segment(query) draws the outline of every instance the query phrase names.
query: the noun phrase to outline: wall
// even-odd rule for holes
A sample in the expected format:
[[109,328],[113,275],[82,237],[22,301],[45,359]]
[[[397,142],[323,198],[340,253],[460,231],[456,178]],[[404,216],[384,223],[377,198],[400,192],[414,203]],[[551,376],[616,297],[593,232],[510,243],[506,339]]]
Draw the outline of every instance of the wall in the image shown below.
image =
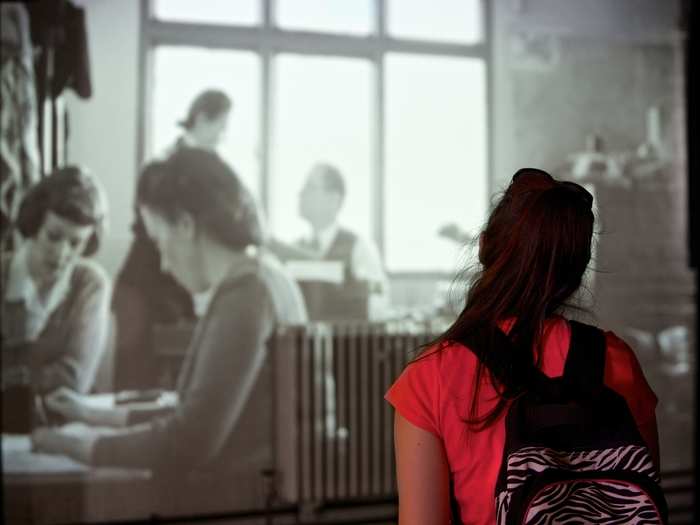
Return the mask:
[[110,211],[110,232],[97,258],[111,275],[115,275],[128,248],[137,162],[138,80],[140,2],[133,0],[124,1],[104,0],[82,0],[74,2],[86,8],[93,95],[89,100],[82,100],[69,91],[65,94],[70,121],[70,134],[68,144],[68,161],[82,164],[94,172],[104,184],[109,199]]
[[[494,15],[494,78],[495,104],[494,188],[504,185],[519,166],[536,166],[571,177],[569,156],[584,149],[585,137],[594,131],[604,139],[607,152],[629,156],[620,178],[602,178],[593,183],[598,205],[598,239],[593,290],[585,304],[593,311],[592,321],[615,331],[632,345],[660,402],[657,410],[664,468],[671,469],[692,464],[692,390],[694,297],[693,275],[688,268],[683,79],[681,41],[677,32],[678,2],[620,1],[563,2],[539,0],[497,3]],[[648,107],[659,106],[661,118],[660,162],[647,162],[635,157],[636,149],[645,139]]]
[[[582,148],[587,133],[602,126],[616,127],[616,136],[629,136],[631,130],[636,128],[644,113],[632,111],[629,119],[618,120],[617,116],[623,112],[618,102],[624,101],[629,86],[643,92],[648,78],[641,76],[632,56],[624,57],[624,49],[669,48],[676,30],[679,11],[678,1],[659,2],[654,0],[589,0],[585,2],[553,0],[506,0],[492,3],[493,65],[492,77],[493,107],[493,190],[501,187],[519,167],[524,165],[543,166],[543,162],[558,163],[566,155]],[[542,137],[539,144],[527,143],[538,135]],[[545,153],[540,148],[545,141],[548,146]],[[608,57],[609,52],[618,54],[617,58]],[[534,110],[527,114],[528,104]],[[548,99],[554,93],[555,100]]]

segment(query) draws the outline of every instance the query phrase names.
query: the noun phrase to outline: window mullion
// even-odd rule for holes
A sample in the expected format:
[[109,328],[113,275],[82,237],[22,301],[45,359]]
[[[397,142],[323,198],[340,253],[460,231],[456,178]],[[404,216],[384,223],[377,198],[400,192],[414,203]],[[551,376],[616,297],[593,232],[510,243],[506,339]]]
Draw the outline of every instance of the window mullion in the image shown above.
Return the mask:
[[[261,71],[262,78],[261,80],[262,92],[260,113],[261,123],[260,149],[259,153],[260,163],[260,180],[259,185],[261,205],[265,211],[269,227],[272,212],[271,205],[272,172],[271,168],[272,148],[272,124],[273,120],[272,93],[273,84],[272,79],[272,50],[266,39],[262,38],[260,42],[260,55],[262,64]],[[264,32],[269,31],[272,26],[274,13],[274,0],[263,0],[262,27]]]
[[385,259],[385,219],[384,208],[386,201],[384,193],[385,183],[385,116],[384,85],[385,81],[384,66],[384,46],[386,31],[386,0],[376,0],[376,32],[380,44],[374,55],[375,71],[375,112],[374,116],[375,130],[374,166],[372,210],[373,214],[372,221],[374,238],[383,261]]

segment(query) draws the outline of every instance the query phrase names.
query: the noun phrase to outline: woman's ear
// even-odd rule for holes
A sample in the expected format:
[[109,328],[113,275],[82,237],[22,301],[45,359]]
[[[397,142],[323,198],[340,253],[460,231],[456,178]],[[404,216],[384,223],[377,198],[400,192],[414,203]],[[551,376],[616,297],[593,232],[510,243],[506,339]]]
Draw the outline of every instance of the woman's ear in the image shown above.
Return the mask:
[[182,212],[177,218],[175,224],[175,228],[179,236],[181,236],[187,239],[194,239],[196,236],[196,224],[194,219],[192,215],[186,212]]

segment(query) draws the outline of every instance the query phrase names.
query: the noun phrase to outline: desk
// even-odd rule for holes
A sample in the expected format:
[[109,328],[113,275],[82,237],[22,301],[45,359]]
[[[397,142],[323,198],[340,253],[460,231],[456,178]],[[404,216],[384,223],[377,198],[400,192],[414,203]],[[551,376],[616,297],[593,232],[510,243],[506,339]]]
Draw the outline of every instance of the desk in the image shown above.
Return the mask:
[[110,467],[94,468],[76,461],[67,456],[35,452],[31,450],[31,441],[29,435],[2,434],[2,451],[3,485],[9,485],[34,484],[38,482],[45,484],[57,484],[77,482],[87,483],[144,480],[150,480],[150,471]]
[[[153,509],[151,478],[149,471],[118,468],[92,468],[63,455],[39,453],[31,450],[31,441],[29,435],[2,434],[2,446],[4,523],[16,524],[57,525],[55,524],[106,521],[145,518],[151,514]],[[108,396],[91,400],[102,405],[111,402]]]

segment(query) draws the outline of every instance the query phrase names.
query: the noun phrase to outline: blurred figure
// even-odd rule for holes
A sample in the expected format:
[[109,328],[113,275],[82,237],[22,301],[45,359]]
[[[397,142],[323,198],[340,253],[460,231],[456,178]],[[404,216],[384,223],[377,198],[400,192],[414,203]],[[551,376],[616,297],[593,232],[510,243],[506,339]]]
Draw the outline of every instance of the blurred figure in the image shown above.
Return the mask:
[[458,224],[453,222],[444,224],[439,228],[437,234],[439,236],[457,243],[461,245],[465,245],[469,243],[473,240],[473,236],[468,232],[462,229]]
[[41,429],[34,433],[34,443],[42,451],[65,453],[87,464],[149,468],[169,496],[160,498],[164,512],[191,512],[219,509],[253,508],[265,503],[259,491],[260,471],[272,467],[272,381],[267,342],[280,324],[297,324],[307,321],[300,290],[284,272],[279,262],[255,249],[263,242],[253,200],[232,170],[217,156],[201,150],[184,148],[164,162],[156,162],[146,167],[139,183],[138,202],[148,235],[153,239],[161,255],[162,267],[192,294],[214,289],[213,297],[193,336],[178,380],[177,399],[171,406],[155,404],[151,407],[125,405],[97,410],[66,389],[48,398],[48,407],[70,419],[79,419],[94,425],[125,427],[109,434],[89,431]]
[[[138,389],[158,386],[159,374],[152,351],[152,333],[154,325],[193,324],[206,305],[206,293],[197,300],[169,275],[161,271],[160,255],[146,233],[139,211],[135,210],[136,219],[132,229],[134,236],[133,243],[117,279],[112,306],[117,323],[116,338],[114,384],[116,389]],[[179,124],[184,130],[184,134],[165,153],[166,158],[183,148],[197,148],[214,151],[221,141],[227,126],[232,104],[230,98],[221,91],[210,89],[199,94],[192,102],[186,117]]]
[[[369,320],[378,320],[386,317],[389,306],[389,285],[378,250],[370,241],[343,227],[337,221],[346,196],[346,186],[343,176],[337,168],[329,164],[319,163],[312,168],[301,191],[299,198],[299,212],[301,217],[309,223],[312,235],[299,241],[299,247],[315,254],[323,260],[343,262],[346,284],[366,283],[369,296]],[[342,300],[343,291],[340,289],[338,300]]]
[[201,92],[192,102],[186,117],[177,124],[183,128],[184,133],[166,153],[171,154],[182,146],[196,147],[211,150],[216,150],[222,140],[227,128],[231,110],[232,103],[229,97],[223,91],[212,89]]
[[30,19],[27,5],[17,2],[1,2],[0,7],[1,23],[0,38],[2,44],[0,56],[1,69],[0,110],[0,246],[3,250],[14,248],[18,239],[12,237],[13,228],[22,198],[42,175],[37,128],[39,117],[37,98],[37,88],[34,69],[35,57],[30,32]]
[[2,254],[2,370],[3,386],[28,382],[36,392],[44,394],[61,386],[80,392],[88,392],[92,386],[98,365],[105,349],[109,326],[109,280],[101,267],[87,258],[98,250],[102,238],[107,210],[104,193],[97,179],[77,167],[69,166],[58,170],[34,186],[22,200],[16,224],[23,240],[14,252]]

